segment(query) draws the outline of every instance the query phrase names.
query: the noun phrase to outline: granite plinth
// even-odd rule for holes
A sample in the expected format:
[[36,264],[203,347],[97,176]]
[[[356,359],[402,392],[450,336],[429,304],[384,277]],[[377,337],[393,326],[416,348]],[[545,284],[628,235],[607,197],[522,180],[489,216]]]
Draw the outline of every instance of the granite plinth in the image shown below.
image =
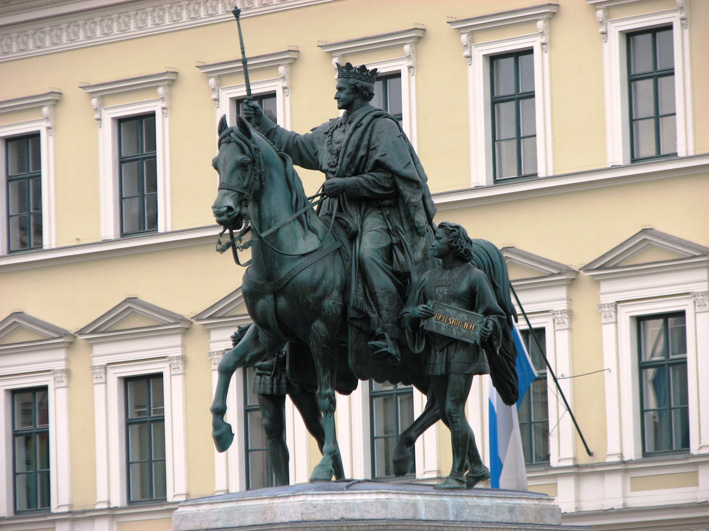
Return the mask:
[[436,490],[430,485],[343,480],[332,482],[322,482],[270,488],[215,496],[183,502],[173,515],[173,531],[214,530],[265,530],[312,529],[320,531],[329,530],[418,530],[553,531],[569,531],[589,528],[562,525],[560,509],[549,496],[537,493],[478,488],[470,490],[450,491]]

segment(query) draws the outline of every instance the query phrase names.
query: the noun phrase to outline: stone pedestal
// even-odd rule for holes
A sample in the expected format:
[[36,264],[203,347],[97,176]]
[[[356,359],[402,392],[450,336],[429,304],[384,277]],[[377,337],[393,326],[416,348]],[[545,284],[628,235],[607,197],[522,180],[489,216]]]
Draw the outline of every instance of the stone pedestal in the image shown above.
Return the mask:
[[380,530],[394,530],[421,531],[425,530],[546,531],[566,531],[588,529],[561,525],[561,511],[552,498],[544,494],[477,488],[471,490],[449,491],[436,490],[430,485],[342,480],[262,489],[187,501],[182,503],[173,515],[173,531],[212,530],[302,530],[309,529],[321,531]]

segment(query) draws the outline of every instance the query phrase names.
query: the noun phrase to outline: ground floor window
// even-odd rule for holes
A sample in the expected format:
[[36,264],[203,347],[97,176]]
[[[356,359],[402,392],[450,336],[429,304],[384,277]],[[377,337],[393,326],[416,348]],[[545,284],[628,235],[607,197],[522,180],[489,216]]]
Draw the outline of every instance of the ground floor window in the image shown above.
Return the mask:
[[13,421],[15,505],[15,513],[40,510],[50,510],[49,423],[48,389],[45,387],[13,391],[12,397]]
[[[370,381],[370,405],[372,474],[372,478],[394,477],[392,466],[393,453],[401,432],[409,426],[414,421],[413,402],[413,388],[408,386]],[[415,466],[412,462],[412,466],[408,473],[415,474]]]

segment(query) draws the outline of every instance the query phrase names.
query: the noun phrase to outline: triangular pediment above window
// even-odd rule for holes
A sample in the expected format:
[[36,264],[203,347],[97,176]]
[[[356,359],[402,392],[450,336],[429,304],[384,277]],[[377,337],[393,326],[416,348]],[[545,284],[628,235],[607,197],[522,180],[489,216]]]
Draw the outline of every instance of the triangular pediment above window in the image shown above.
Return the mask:
[[693,242],[652,229],[643,229],[582,268],[582,270],[590,274],[597,271],[633,268],[639,266],[670,263],[705,258],[709,257],[709,248]]
[[241,321],[250,321],[243,297],[242,288],[240,287],[193,317],[195,321],[210,328],[210,325],[231,323],[246,324]]
[[512,281],[528,279],[534,279],[542,277],[551,277],[567,279],[573,279],[576,275],[576,270],[566,265],[514,247],[503,247],[501,251],[507,263],[509,277]]
[[152,331],[180,329],[189,327],[191,323],[186,317],[146,302],[136,297],[129,297],[77,332],[78,336],[112,336],[117,334],[128,333],[133,331],[148,330]]
[[31,316],[23,312],[14,312],[0,322],[0,347],[24,345],[28,344],[67,343],[73,341],[74,336],[69,331],[46,322]]

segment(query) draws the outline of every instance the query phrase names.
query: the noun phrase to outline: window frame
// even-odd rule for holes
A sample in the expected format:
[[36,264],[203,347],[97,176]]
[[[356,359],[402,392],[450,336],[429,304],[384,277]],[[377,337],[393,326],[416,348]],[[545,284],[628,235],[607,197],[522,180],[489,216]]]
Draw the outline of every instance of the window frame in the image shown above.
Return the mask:
[[[5,214],[7,227],[8,254],[12,254],[20,252],[31,251],[44,248],[41,240],[38,246],[34,241],[34,236],[32,228],[32,217],[38,210],[32,210],[33,203],[32,196],[32,180],[39,180],[40,196],[42,190],[41,159],[41,134],[38,132],[19,136],[5,138],[5,181],[6,185],[5,190],[8,200]],[[26,159],[27,167],[27,171],[14,175],[10,175],[9,163],[7,156],[9,149],[9,144],[21,141],[26,142],[27,148]],[[13,217],[26,217],[30,244],[28,248],[11,249],[11,230],[9,221]],[[9,210],[10,185],[16,182],[22,182],[25,188],[26,198],[26,211],[20,214],[11,214]],[[39,144],[40,168],[34,171],[30,169],[31,156],[30,155],[30,149],[31,142],[35,137]],[[39,210],[41,219],[41,210],[42,202],[40,197],[40,206]],[[44,230],[42,227],[40,238],[43,237]]]
[[[527,449],[524,444],[523,439],[523,450],[525,450],[525,463],[527,467],[534,467],[549,466],[551,461],[550,435],[549,410],[549,399],[552,395],[548,392],[548,378],[550,377],[545,363],[543,368],[535,367],[537,375],[532,385],[539,382],[543,382],[546,396],[547,407],[546,418],[541,421],[533,419],[533,397],[530,387],[518,409],[525,407],[528,411],[530,420],[527,422],[519,421],[521,434],[526,429],[529,431],[528,438],[531,448]],[[547,460],[534,460],[534,425],[545,421],[547,425]],[[536,335],[541,330],[544,334],[544,339],[543,343],[544,351],[541,356],[546,357],[547,340],[546,339],[546,326],[541,326],[530,329],[526,328],[520,328],[522,339],[528,351],[531,352],[531,347],[532,341],[530,331]],[[531,461],[526,460],[528,452],[532,457]],[[525,335],[529,338],[525,342]],[[530,353],[530,359],[534,359]]]
[[607,167],[627,165],[631,164],[630,123],[627,38],[627,34],[671,25],[673,33],[675,84],[675,103],[677,142],[676,157],[686,157],[694,154],[694,141],[690,68],[688,19],[679,9],[668,10],[654,13],[648,13],[613,19],[608,19],[608,8],[597,8],[597,17],[601,25],[600,32],[603,39],[603,51]]
[[[259,403],[257,399],[255,404],[249,403],[249,396],[251,393],[255,375],[255,366],[245,367],[241,370],[241,375],[243,382],[242,388],[243,394],[243,407],[244,443],[245,479],[245,490],[251,490],[257,488],[271,487],[275,485],[275,477],[268,456],[268,447],[258,448],[251,448],[250,441],[250,430],[252,426],[250,420],[252,414],[257,412],[261,415]],[[251,483],[251,456],[256,453],[263,454],[259,457],[265,458],[266,473],[268,477],[266,485],[254,487]],[[264,429],[264,439],[266,438]]]
[[[40,110],[44,118],[21,122],[0,125],[0,205],[3,214],[0,218],[0,234],[8,235],[7,209],[6,140],[10,138],[40,133],[42,208],[42,219],[43,243],[41,249],[50,249],[56,248],[56,192],[55,169],[55,146],[53,133],[54,127],[54,108],[62,95],[59,91],[40,95],[0,102],[0,115],[18,110]],[[0,256],[9,254],[9,242],[4,237],[0,239]],[[36,252],[40,249],[33,249],[26,252]],[[18,251],[12,255],[19,254],[26,251]]]
[[[371,479],[394,479],[393,475],[389,476],[376,474],[376,447],[375,443],[377,439],[384,439],[393,438],[395,443],[398,443],[401,434],[407,427],[401,427],[401,418],[400,397],[407,395],[411,397],[412,405],[412,420],[415,420],[413,404],[413,393],[414,387],[410,385],[406,386],[401,386],[398,384],[391,384],[391,389],[377,390],[373,390],[374,380],[369,380],[368,392],[369,404],[370,443]],[[375,435],[375,425],[376,421],[375,400],[383,397],[392,397],[394,400],[394,414],[395,430],[393,435]],[[416,477],[416,463],[414,459],[413,467],[414,467],[413,473],[407,473],[404,477]]]

